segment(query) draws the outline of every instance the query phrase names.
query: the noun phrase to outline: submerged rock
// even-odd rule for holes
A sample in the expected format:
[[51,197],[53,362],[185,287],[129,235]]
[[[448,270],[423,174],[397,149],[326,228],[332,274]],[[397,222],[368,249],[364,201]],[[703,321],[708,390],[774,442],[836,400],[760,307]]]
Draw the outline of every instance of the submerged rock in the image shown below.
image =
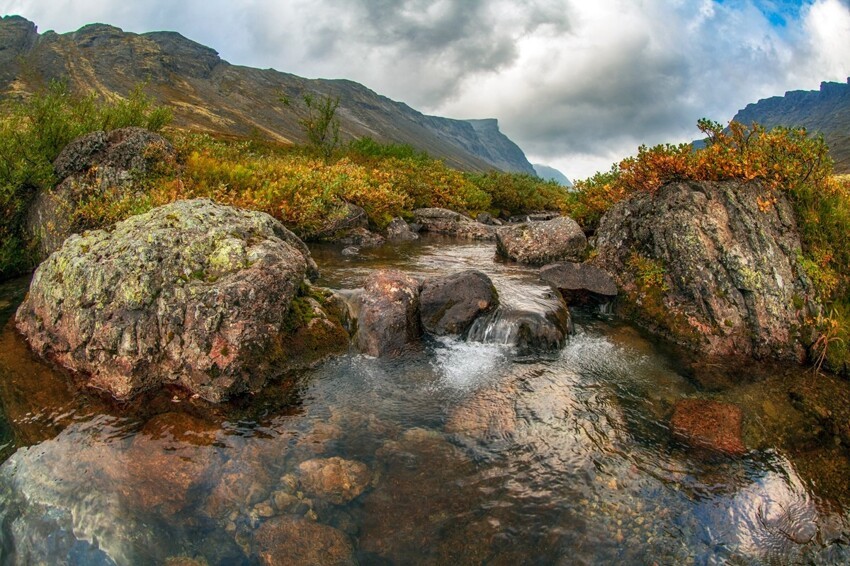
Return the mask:
[[743,414],[740,408],[733,404],[701,399],[683,399],[676,403],[671,421],[671,428],[674,436],[694,447],[718,451],[732,455],[739,455],[744,453],[746,449],[742,439],[742,428]]
[[569,305],[575,304],[598,303],[609,303],[617,294],[617,286],[613,279],[607,272],[589,264],[581,264],[569,262],[562,262],[544,266],[539,273],[542,280],[557,288]]
[[338,457],[323,459],[314,459],[303,462],[299,466],[301,485],[307,493],[338,505],[347,503],[362,494],[371,483],[371,474],[367,466],[361,462],[343,459]]
[[423,282],[420,298],[421,319],[425,330],[433,334],[440,335],[452,334],[463,335],[476,318],[498,305],[498,294],[488,275],[476,270],[468,270],[450,275],[429,278]]
[[496,233],[497,253],[502,257],[522,263],[533,265],[541,265],[557,261],[580,261],[587,247],[587,239],[578,224],[569,217],[559,217],[545,221],[534,221],[517,225],[502,226]]
[[95,231],[72,237],[35,272],[27,298],[17,312],[16,325],[35,352],[83,376],[88,386],[101,389],[121,400],[162,384],[178,384],[214,403],[240,392],[255,389],[282,370],[273,356],[277,339],[283,334],[291,305],[312,261],[306,248],[276,220],[265,214],[221,206],[204,199],[175,202],[121,222],[110,231]]
[[176,153],[170,143],[159,135],[139,127],[129,127],[106,132],[100,131],[87,134],[69,143],[54,162],[54,170],[60,182],[54,189],[38,191],[28,213],[26,228],[29,236],[37,245],[40,257],[44,258],[58,249],[61,245],[77,228],[75,216],[80,205],[92,196],[109,197],[112,201],[132,195],[140,189],[134,178],[149,173],[155,163],[169,162],[174,160]]
[[423,208],[414,210],[415,223],[421,225],[421,231],[477,240],[491,241],[496,239],[495,227],[482,224],[464,215],[450,210],[439,208]]
[[353,565],[357,563],[353,555],[353,548],[347,536],[335,528],[304,519],[284,516],[268,520],[257,529],[253,540],[255,552],[264,566],[292,565],[319,566]]
[[615,277],[627,300],[621,302],[627,313],[645,326],[696,350],[715,355],[738,355],[799,360],[804,353],[797,331],[815,292],[799,263],[801,247],[792,207],[782,192],[769,191],[775,201],[766,205],[759,199],[767,193],[758,183],[723,182],[681,182],[665,185],[654,194],[639,193],[616,205],[602,217],[597,233],[598,257],[594,261]]
[[419,282],[410,276],[394,270],[382,270],[374,273],[366,280],[364,292],[357,298],[359,315],[356,342],[361,351],[372,356],[398,355],[405,346],[418,340],[422,333],[419,317],[420,300],[419,293]]

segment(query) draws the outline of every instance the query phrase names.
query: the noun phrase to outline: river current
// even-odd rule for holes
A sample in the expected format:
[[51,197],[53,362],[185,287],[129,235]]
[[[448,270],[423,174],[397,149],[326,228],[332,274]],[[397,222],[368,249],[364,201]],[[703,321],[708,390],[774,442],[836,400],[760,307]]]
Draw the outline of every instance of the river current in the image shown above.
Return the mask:
[[[375,359],[352,352],[235,403],[214,407],[174,389],[121,405],[76,388],[69,377],[33,357],[9,321],[29,282],[21,280],[0,285],[0,546],[1,563],[128,564],[256,564],[263,559],[257,532],[281,517],[328,528],[293,528],[290,542],[336,560],[328,540],[343,540],[350,550],[343,558],[365,564],[850,564],[850,461],[847,450],[790,404],[788,390],[807,368],[750,364],[744,367],[702,363],[601,312],[573,312],[575,331],[561,352],[540,356],[519,356],[510,345],[509,330],[480,334],[481,341],[425,338],[420,346],[395,359]],[[419,277],[476,268],[490,275],[506,308],[543,309],[552,292],[540,282],[535,269],[495,261],[493,244],[426,239],[344,256],[337,247],[313,247],[324,287],[355,290],[374,269],[395,268]],[[734,402],[743,409],[745,455],[733,457],[692,449],[674,440],[668,427],[675,402],[688,397]],[[304,485],[305,464],[337,457],[362,466],[368,476],[350,501]]]

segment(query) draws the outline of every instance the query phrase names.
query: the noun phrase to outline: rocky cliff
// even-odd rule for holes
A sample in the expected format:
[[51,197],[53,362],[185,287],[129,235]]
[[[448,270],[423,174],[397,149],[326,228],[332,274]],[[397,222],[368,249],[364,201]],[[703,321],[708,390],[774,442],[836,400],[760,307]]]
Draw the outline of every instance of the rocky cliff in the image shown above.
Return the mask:
[[[284,142],[305,142],[299,121],[305,110],[299,102],[306,93],[338,96],[340,100],[341,137],[345,140],[367,136],[383,141],[409,144],[464,170],[500,169],[534,174],[534,170],[519,147],[499,131],[496,120],[457,120],[425,115],[404,104],[382,96],[353,81],[308,79],[270,69],[264,70],[233,65],[221,59],[214,50],[194,42],[175,32],[129,33],[109,25],[91,24],[71,33],[59,34],[49,31],[39,35],[35,24],[17,16],[0,17],[0,92],[7,96],[20,96],[43,86],[53,79],[65,79],[77,90],[93,90],[102,95],[124,95],[143,81],[148,93],[173,107],[176,126],[239,136],[259,135]],[[294,102],[288,108],[280,101],[284,97]]]
[[804,127],[811,132],[821,132],[830,148],[830,152],[836,164],[836,173],[850,173],[850,78],[847,83],[822,82],[819,91],[791,91],[782,96],[771,97],[746,106],[735,115],[734,120],[747,124],[755,121],[768,128],[776,126]]

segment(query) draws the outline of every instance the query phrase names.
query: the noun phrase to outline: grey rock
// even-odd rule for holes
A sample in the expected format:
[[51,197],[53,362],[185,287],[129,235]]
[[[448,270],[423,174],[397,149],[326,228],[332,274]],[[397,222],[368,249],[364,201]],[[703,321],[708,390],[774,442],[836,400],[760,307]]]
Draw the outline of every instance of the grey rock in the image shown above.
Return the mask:
[[373,273],[366,281],[364,291],[358,298],[358,328],[355,341],[361,351],[372,356],[394,356],[402,352],[406,345],[416,342],[421,335],[421,327],[419,317],[420,300],[419,291],[419,282],[410,276],[394,270],[384,270]]
[[410,226],[401,217],[395,217],[386,228],[387,239],[394,240],[415,240],[419,238],[418,234],[411,230]]
[[489,277],[480,271],[468,270],[454,274],[426,279],[423,283],[420,298],[421,319],[424,329],[432,334],[439,335],[463,335],[476,318],[494,308],[498,305],[498,294]]
[[[807,309],[813,309],[815,292],[798,261],[801,247],[793,209],[781,190],[770,192],[777,202],[762,211],[758,199],[765,192],[759,185],[729,181],[725,182],[678,182],[663,186],[653,195],[637,194],[613,207],[601,218],[596,238],[598,257],[593,261],[615,277],[625,299],[622,303],[637,322],[692,349],[714,355],[735,355],[798,360],[805,354],[797,330]],[[653,261],[663,280],[652,286],[645,284],[639,263]]]
[[105,390],[121,400],[162,384],[178,384],[211,401],[218,402],[236,393],[257,388],[280,370],[268,354],[281,334],[292,302],[307,273],[309,261],[304,248],[288,243],[298,239],[269,215],[222,206],[205,199],[174,202],[119,223],[109,232],[99,230],[71,237],[35,271],[28,296],[17,312],[16,325],[35,352],[83,376],[88,386]]
[[544,266],[540,272],[541,279],[559,290],[569,305],[592,303],[608,303],[617,295],[617,286],[612,277],[605,271],[592,265],[569,262],[562,262]]
[[385,239],[381,235],[372,232],[365,228],[355,228],[346,232],[344,236],[340,237],[336,241],[346,246],[367,247],[375,247],[385,244]]
[[580,261],[587,247],[587,240],[582,230],[575,221],[567,217],[558,217],[551,220],[504,226],[496,231],[497,253],[504,258],[531,265],[541,265],[557,261]]
[[487,225],[495,226],[499,226],[504,225],[502,221],[498,219],[493,217],[490,213],[482,212],[477,215],[476,220],[480,223]]
[[324,225],[313,232],[305,236],[308,240],[325,241],[338,241],[348,236],[351,231],[355,229],[368,229],[368,216],[363,208],[348,202],[343,202],[338,211],[325,221]]

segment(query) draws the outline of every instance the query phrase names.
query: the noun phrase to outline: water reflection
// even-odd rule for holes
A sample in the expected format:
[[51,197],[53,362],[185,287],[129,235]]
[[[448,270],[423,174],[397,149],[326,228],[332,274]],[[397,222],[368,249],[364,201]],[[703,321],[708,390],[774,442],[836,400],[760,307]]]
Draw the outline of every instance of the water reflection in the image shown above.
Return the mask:
[[[511,347],[446,338],[431,340],[399,359],[379,360],[357,355],[345,356],[230,405],[216,408],[172,390],[122,407],[74,388],[68,377],[33,359],[10,326],[0,336],[0,388],[9,458],[0,469],[0,530],[4,563],[137,564],[182,563],[233,564],[267,563],[277,554],[342,562],[418,564],[794,563],[848,563],[848,455],[833,444],[824,445],[815,425],[787,401],[794,373],[756,366],[730,376],[731,368],[698,368],[672,356],[632,327],[579,312],[574,335],[556,356],[519,359]],[[351,259],[328,247],[315,252],[328,285],[356,288],[374,267],[392,265],[422,276],[473,267],[489,272],[505,301],[535,305],[547,290],[529,270],[492,261],[492,245],[442,242],[379,249]],[[677,400],[695,397],[734,402],[743,408],[746,455],[734,458],[692,450],[671,437],[668,423]]]

